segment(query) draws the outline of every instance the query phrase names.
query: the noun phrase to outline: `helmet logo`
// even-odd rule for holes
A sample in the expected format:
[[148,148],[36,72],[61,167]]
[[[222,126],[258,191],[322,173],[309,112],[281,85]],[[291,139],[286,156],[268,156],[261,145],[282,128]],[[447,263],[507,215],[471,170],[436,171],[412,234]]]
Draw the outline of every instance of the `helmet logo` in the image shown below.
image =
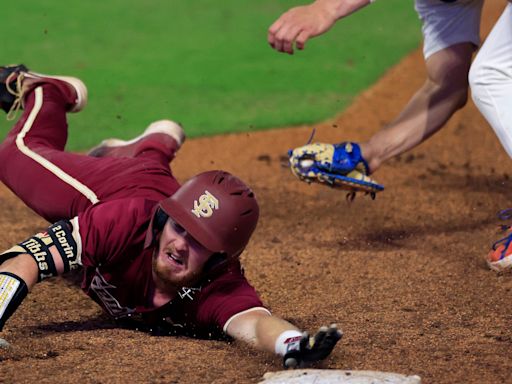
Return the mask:
[[201,217],[205,218],[212,217],[214,209],[219,209],[219,203],[218,199],[214,197],[211,193],[205,190],[204,194],[199,197],[199,199],[194,201],[194,207],[191,211],[196,217],[201,218]]

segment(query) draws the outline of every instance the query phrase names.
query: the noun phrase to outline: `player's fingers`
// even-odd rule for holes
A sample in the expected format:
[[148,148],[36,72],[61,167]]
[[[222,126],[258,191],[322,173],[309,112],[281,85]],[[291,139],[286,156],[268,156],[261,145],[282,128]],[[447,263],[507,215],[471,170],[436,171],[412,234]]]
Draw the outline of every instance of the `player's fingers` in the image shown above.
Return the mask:
[[294,42],[296,38],[300,33],[300,29],[296,27],[292,26],[285,26],[278,32],[277,37],[281,44],[281,52],[285,52],[289,54],[293,54],[293,48]]
[[290,54],[290,55],[294,53],[293,48],[293,40],[285,39],[287,40],[283,40],[282,45],[282,52],[284,52]]
[[309,334],[306,330],[304,333],[303,331],[302,337],[300,341],[300,350],[302,351],[306,350],[309,346],[309,342],[310,338]]
[[314,338],[314,348],[318,350],[324,350],[328,354],[342,337],[342,332],[338,330],[336,324],[332,324],[328,327],[321,327],[315,335]]
[[282,38],[282,31],[281,29],[276,32],[276,33],[269,37],[269,42],[272,48],[279,52],[282,52],[282,47],[283,43]]
[[313,338],[314,339],[312,347],[315,349],[321,348],[327,335],[328,328],[325,326],[321,326],[316,333]]
[[293,54],[294,52],[294,44],[298,35],[300,35],[300,29],[296,28],[290,31],[289,32],[287,38],[283,45],[283,51],[289,54]]
[[326,357],[332,351],[340,339],[336,334],[327,335],[322,341],[320,346],[319,344],[319,350],[322,350]]
[[298,35],[296,38],[296,45],[297,49],[302,50],[305,48],[305,45],[307,41],[311,36],[311,34],[309,30],[302,30]]
[[329,328],[324,338],[320,342],[319,340],[318,350],[322,358],[324,358],[328,356],[342,337],[342,333],[334,328]]
[[330,327],[321,327],[315,336],[314,346],[311,350],[313,354],[311,357],[311,359],[316,361],[325,359],[332,351],[340,338],[338,336],[338,332],[336,328]]
[[328,337],[335,339],[336,339],[336,341],[340,340],[343,336],[343,334],[342,330],[338,329],[338,328],[337,324],[334,323],[330,325],[328,331],[327,330]]
[[286,52],[285,49],[285,45],[287,42],[288,36],[287,38],[288,33],[288,29],[287,29],[286,25],[283,25],[275,35],[274,44],[274,49],[275,49],[280,52]]
[[278,40],[277,35],[283,26],[283,17],[282,17],[277,20],[269,27],[267,35],[267,40],[270,46],[275,49]]
[[282,17],[281,17],[278,19],[269,27],[268,32],[270,34],[276,34],[283,24]]

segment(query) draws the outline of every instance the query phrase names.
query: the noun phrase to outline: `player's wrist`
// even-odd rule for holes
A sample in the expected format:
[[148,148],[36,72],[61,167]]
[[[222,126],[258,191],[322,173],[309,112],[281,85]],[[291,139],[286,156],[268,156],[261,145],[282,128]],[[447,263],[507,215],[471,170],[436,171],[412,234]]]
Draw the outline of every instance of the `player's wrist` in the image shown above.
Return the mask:
[[280,334],[277,338],[275,342],[275,353],[278,355],[283,356],[289,352],[293,350],[300,350],[300,341],[302,337],[302,333],[297,330],[286,330]]

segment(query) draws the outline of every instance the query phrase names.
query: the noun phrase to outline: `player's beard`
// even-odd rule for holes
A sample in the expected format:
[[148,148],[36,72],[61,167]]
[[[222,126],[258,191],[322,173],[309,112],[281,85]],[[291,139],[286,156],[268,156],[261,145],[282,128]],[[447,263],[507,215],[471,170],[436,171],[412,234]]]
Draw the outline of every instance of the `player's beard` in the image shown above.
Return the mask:
[[[159,280],[165,287],[168,291],[175,291],[180,289],[183,287],[193,287],[197,282],[200,275],[200,271],[196,272],[190,271],[185,275],[181,276],[177,276],[171,272],[163,265],[159,264],[159,249],[157,249],[153,257],[152,262],[153,269],[154,273]],[[171,245],[170,249],[165,249],[164,252],[175,252]]]

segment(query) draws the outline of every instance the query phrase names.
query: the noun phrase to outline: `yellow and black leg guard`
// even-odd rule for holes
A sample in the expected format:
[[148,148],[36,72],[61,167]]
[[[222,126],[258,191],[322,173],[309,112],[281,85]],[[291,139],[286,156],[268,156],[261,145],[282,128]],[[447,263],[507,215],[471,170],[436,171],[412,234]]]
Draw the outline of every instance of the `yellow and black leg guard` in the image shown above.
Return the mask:
[[46,278],[58,275],[57,269],[50,248],[55,247],[63,262],[64,272],[75,269],[79,266],[77,244],[72,235],[71,222],[64,220],[56,223],[49,227],[47,231],[39,233],[13,247],[0,255],[0,264],[7,259],[15,257],[20,254],[28,254],[33,257],[39,270],[38,277],[39,282]]
[[0,272],[0,331],[2,330],[4,325],[7,320],[16,310],[27,295],[28,293],[28,288],[25,282],[19,277],[14,274],[7,272]]
[[72,233],[72,226],[70,222],[65,219],[54,224],[48,228],[48,232],[62,259],[64,267],[64,273],[75,269],[79,267],[78,247]]

